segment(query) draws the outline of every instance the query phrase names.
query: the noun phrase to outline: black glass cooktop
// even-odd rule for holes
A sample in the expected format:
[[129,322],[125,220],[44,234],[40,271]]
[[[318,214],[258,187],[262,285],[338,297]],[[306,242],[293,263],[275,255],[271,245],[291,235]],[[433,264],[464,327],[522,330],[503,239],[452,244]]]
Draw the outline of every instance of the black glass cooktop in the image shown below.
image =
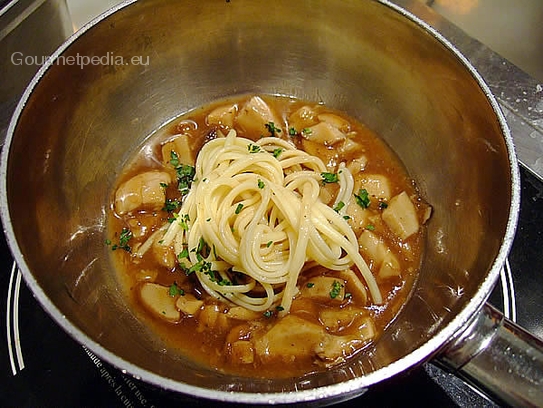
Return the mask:
[[[35,300],[15,267],[4,239],[0,243],[1,268],[0,285],[2,302],[0,356],[0,407],[156,407],[177,405],[206,408],[210,403],[160,389],[135,379],[104,362],[77,343],[55,324]],[[521,168],[522,194],[519,226],[510,256],[490,301],[510,318],[537,335],[542,336],[543,330],[542,297],[540,289],[543,283],[543,183],[526,170]],[[377,385],[358,398],[339,404],[338,407],[376,406],[399,407],[413,404],[446,407],[492,407],[498,405],[479,394],[456,377],[439,369],[430,362]],[[224,404],[212,403],[217,407]]]

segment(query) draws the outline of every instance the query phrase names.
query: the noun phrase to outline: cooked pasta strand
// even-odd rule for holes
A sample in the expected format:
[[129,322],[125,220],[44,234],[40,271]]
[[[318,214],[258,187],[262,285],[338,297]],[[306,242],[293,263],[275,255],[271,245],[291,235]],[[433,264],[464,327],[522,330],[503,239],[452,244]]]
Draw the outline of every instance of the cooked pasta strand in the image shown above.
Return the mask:
[[[174,242],[176,248],[188,248],[190,261],[203,288],[213,297],[226,300],[251,310],[260,311],[268,310],[280,302],[281,314],[288,314],[293,298],[297,292],[297,280],[305,265],[317,263],[333,270],[344,270],[355,264],[368,287],[373,302],[382,303],[382,297],[373,275],[359,253],[356,236],[340,212],[334,210],[319,199],[321,175],[327,169],[320,159],[296,148],[290,143],[279,138],[267,137],[255,142],[238,136],[232,129],[225,138],[217,138],[204,145],[197,158],[195,179],[175,221],[169,227],[162,240],[165,246]],[[339,175],[340,189],[335,205],[342,201],[346,204],[353,190],[353,177],[343,163]],[[202,243],[207,244],[207,251],[201,250]]]

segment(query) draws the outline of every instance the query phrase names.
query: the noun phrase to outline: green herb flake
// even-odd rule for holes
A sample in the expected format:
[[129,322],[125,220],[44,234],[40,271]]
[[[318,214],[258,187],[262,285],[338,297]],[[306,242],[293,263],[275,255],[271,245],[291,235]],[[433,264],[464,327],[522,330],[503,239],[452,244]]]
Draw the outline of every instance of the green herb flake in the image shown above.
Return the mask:
[[250,144],[247,145],[248,151],[250,153],[257,153],[261,151],[261,147],[258,145],[250,143]]
[[187,259],[189,257],[189,253],[188,248],[184,248],[178,255],[178,259]]
[[384,201],[380,201],[379,204],[379,209],[383,210],[387,208],[389,204]]
[[359,205],[363,208],[368,208],[370,205],[370,200],[368,191],[365,189],[360,189],[358,194],[354,194],[356,202]]
[[132,232],[127,228],[123,228],[123,229],[120,236],[120,243],[121,247],[126,246],[128,242],[133,236]]
[[313,288],[315,284],[312,282],[308,282],[306,285],[307,288]]
[[178,184],[178,189],[181,194],[187,194],[190,189],[191,185],[194,180],[195,173],[195,169],[193,166],[189,165],[182,164],[182,165],[176,167],[176,171]]
[[297,136],[298,133],[294,127],[290,127],[289,130],[289,136],[293,137]]
[[369,225],[366,225],[365,229],[369,231],[373,231],[375,230],[375,226],[371,224],[367,224]]
[[105,244],[108,246],[112,244],[110,243],[112,243],[110,239],[106,239],[105,242]]
[[172,200],[170,199],[165,202],[165,206],[161,209],[164,211],[168,212],[172,212],[180,208],[181,207],[181,203],[177,200]]
[[117,244],[113,245],[111,249],[113,250],[122,249],[129,253],[131,252],[131,248],[128,244],[128,242],[132,239],[133,235],[131,231],[127,228],[123,228],[120,234],[119,239],[119,244]]
[[340,282],[336,280],[334,280],[333,284],[332,282],[332,287],[330,291],[330,296],[333,300],[334,299],[338,296],[339,296],[342,286]]
[[169,288],[169,295],[170,297],[183,296],[185,293],[183,289],[179,287],[178,286],[176,282],[174,282]]
[[279,305],[277,307],[276,305],[276,310],[279,311],[283,311],[284,309],[285,308]]
[[204,260],[198,260],[200,261],[193,265],[185,271],[185,275],[189,275],[195,272],[202,272],[206,274],[211,273],[212,273],[211,269],[212,263]]
[[169,185],[166,183],[162,183],[161,181],[160,185],[162,188],[167,189]]
[[189,224],[190,220],[189,214],[185,214],[181,215],[177,214],[177,217],[174,217],[179,220],[179,223],[181,227],[184,231],[188,231],[189,229],[188,222]]
[[218,280],[215,274],[215,271],[211,270],[206,270],[205,269],[204,274],[209,276],[209,277],[212,282],[217,282],[218,284]]
[[321,174],[323,184],[336,183],[339,181],[338,174],[335,173],[323,172]]
[[302,133],[305,135],[310,135],[312,133],[312,129],[310,128],[304,128],[303,130],[302,128]]
[[222,280],[218,282],[219,286],[231,286],[233,285],[232,282],[229,281],[225,279]]
[[260,179],[258,179],[258,187],[259,189],[263,189],[265,187],[265,183]]
[[236,215],[240,213],[243,208],[244,204],[243,206],[243,203],[239,203],[236,208],[235,211],[235,213]]
[[179,162],[179,158],[178,154],[174,151],[172,150],[170,153],[170,163],[174,168],[178,167],[180,163]]
[[279,148],[277,148],[273,150],[273,156],[276,158],[280,157],[279,156],[283,151],[283,149]]
[[200,255],[207,256],[210,252],[211,249],[203,237],[200,237],[200,239],[198,245],[196,249],[197,254]]
[[274,137],[277,135],[275,134],[281,133],[281,129],[276,127],[274,123],[275,122],[268,122],[265,126],[268,131],[270,134],[270,136]]
[[342,201],[340,201],[334,208],[335,211],[339,213],[339,211],[340,211],[345,207],[345,203]]
[[189,271],[189,267],[186,266],[183,262],[179,262],[179,267],[185,274],[186,275],[188,276],[190,274]]
[[273,312],[269,310],[268,310],[264,312],[263,315],[264,317],[269,318],[273,316]]
[[268,248],[273,244],[273,240],[272,242],[271,240],[267,242],[266,247],[268,247]]

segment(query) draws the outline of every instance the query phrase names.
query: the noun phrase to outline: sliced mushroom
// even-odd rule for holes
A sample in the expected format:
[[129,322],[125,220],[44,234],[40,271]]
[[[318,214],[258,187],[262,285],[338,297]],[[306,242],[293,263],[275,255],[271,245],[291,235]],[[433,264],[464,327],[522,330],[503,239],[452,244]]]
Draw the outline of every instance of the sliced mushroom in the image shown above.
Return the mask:
[[281,123],[279,119],[263,99],[257,96],[253,96],[240,110],[240,111],[236,117],[235,121],[245,137],[256,140],[262,136],[269,136],[267,125],[273,123],[274,128],[282,130],[281,127]]
[[180,313],[176,306],[176,301],[175,297],[170,295],[170,288],[154,283],[144,283],[140,288],[140,297],[143,304],[146,308],[156,316],[170,322],[178,322],[180,319]]
[[168,173],[159,171],[149,171],[147,172],[138,174],[122,184],[117,190],[115,196],[115,209],[118,214],[123,215],[135,210],[139,209],[160,210],[163,206],[166,198],[164,185],[168,184],[172,181],[171,177]]
[[400,239],[404,240],[417,232],[420,227],[415,206],[405,191],[391,198],[387,208],[382,212],[382,218],[387,225]]
[[224,129],[231,129],[233,126],[235,117],[238,111],[238,107],[237,104],[229,104],[227,105],[223,105],[216,108],[207,115],[206,119],[207,125],[215,125],[219,126]]
[[178,297],[176,302],[176,306],[180,311],[186,315],[192,316],[197,314],[201,309],[204,303],[203,301],[198,299],[192,294],[187,293]]
[[172,152],[176,153],[179,164],[184,164],[193,166],[195,162],[196,156],[191,144],[191,138],[189,134],[180,134],[163,144],[161,148],[162,154],[162,159],[164,164],[169,164],[172,159]]

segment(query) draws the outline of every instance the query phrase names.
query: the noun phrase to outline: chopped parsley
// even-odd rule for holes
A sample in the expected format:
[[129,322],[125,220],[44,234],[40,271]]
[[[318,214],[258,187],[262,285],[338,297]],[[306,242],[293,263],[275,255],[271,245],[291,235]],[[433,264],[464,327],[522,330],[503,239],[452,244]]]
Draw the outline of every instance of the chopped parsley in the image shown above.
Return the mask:
[[174,168],[178,167],[180,163],[178,154],[174,151],[172,150],[170,153],[170,163]]
[[211,249],[203,237],[200,237],[200,239],[197,247],[194,251],[195,251],[198,259],[201,260],[202,258],[200,257],[204,256],[206,257],[210,254],[211,250]]
[[190,220],[189,214],[185,214],[181,215],[177,214],[176,220],[177,218],[181,227],[184,231],[188,231],[189,229],[188,223]]
[[273,316],[273,312],[269,310],[268,310],[264,312],[263,315],[264,317],[269,318]]
[[178,259],[184,259],[189,257],[189,255],[188,248],[184,248],[178,255]]
[[354,194],[357,204],[364,208],[368,208],[370,205],[370,200],[368,191],[365,189],[360,189],[358,195]]
[[310,135],[312,133],[312,129],[308,128],[304,128],[303,130],[302,128],[302,134],[306,135]]
[[261,147],[258,145],[250,143],[250,144],[247,145],[248,152],[251,153],[257,153],[261,151]]
[[338,174],[336,173],[322,172],[321,175],[323,184],[333,183],[337,183],[339,181]]
[[[123,228],[120,234],[119,239],[119,244],[114,244],[111,249],[113,250],[122,249],[129,253],[131,252],[131,248],[128,244],[128,242],[132,239],[133,235],[131,231],[127,228]],[[111,243],[111,241],[108,242]]]
[[345,207],[345,203],[343,201],[339,201],[337,205],[334,207],[334,211],[338,212],[339,214],[339,210],[340,211]]
[[289,136],[293,137],[297,136],[298,133],[294,127],[290,127],[288,133],[289,131]]
[[195,272],[203,272],[205,273],[211,271],[211,266],[212,266],[211,262],[206,261],[202,259],[201,260],[187,269],[184,270],[187,276]]
[[176,168],[178,183],[178,190],[183,194],[187,194],[189,190],[194,179],[195,173],[195,168],[192,166],[184,164]]
[[334,280],[330,292],[330,296],[333,300],[334,299],[338,296],[339,296],[342,286],[340,282],[336,280]]
[[365,229],[370,231],[374,231],[375,230],[375,226],[371,224],[367,224],[369,225],[366,225]]
[[268,122],[265,126],[268,131],[272,137],[276,136],[276,134],[281,133],[281,129],[276,127],[274,123],[275,122]]
[[269,247],[273,244],[273,241],[271,240],[267,242],[266,247],[270,248]]
[[204,270],[204,274],[208,276],[212,282],[216,283],[220,286],[231,286],[232,284],[231,280],[225,279],[216,271],[210,269],[205,271]]
[[205,274],[209,276],[211,281],[214,282],[218,282],[218,279],[216,278],[215,271],[214,271],[210,269],[209,270],[205,270],[204,273]]
[[306,285],[307,288],[313,288],[315,284],[312,282],[308,282]]
[[185,293],[183,289],[179,287],[178,286],[176,282],[174,282],[169,288],[169,295],[170,297],[183,296]]
[[167,199],[163,208],[164,211],[168,212],[172,212],[180,208],[181,204],[178,200],[174,199]]
[[279,156],[283,151],[283,149],[279,148],[277,148],[273,150],[273,156],[276,158],[280,157]]
[[179,156],[173,149],[170,153],[170,164],[175,168],[177,177],[178,185],[178,189],[183,195],[187,194],[194,179],[195,172],[195,168],[190,165],[180,163]]
[[258,187],[259,189],[263,189],[265,187],[265,183],[260,179],[258,179]]
[[[215,271],[212,270],[212,262],[207,261],[204,257],[208,257],[211,253],[211,249],[204,239],[201,236],[197,247],[190,250],[190,252],[195,253],[198,261],[188,268],[183,262],[179,262],[179,266],[184,272],[188,276],[196,272],[202,272],[210,276],[211,280],[220,284],[230,284],[225,281],[221,283],[222,279],[219,275],[220,280],[215,278]],[[178,256],[178,260],[189,257],[189,251],[185,248]],[[217,258],[215,251],[214,252],[215,248],[213,246],[213,255]]]
[[243,206],[243,203],[239,203],[236,208],[235,210],[235,214],[239,214],[243,208],[244,204]]
[[380,200],[378,208],[382,210],[387,208],[388,207],[388,203],[384,202],[386,201],[381,201]]

